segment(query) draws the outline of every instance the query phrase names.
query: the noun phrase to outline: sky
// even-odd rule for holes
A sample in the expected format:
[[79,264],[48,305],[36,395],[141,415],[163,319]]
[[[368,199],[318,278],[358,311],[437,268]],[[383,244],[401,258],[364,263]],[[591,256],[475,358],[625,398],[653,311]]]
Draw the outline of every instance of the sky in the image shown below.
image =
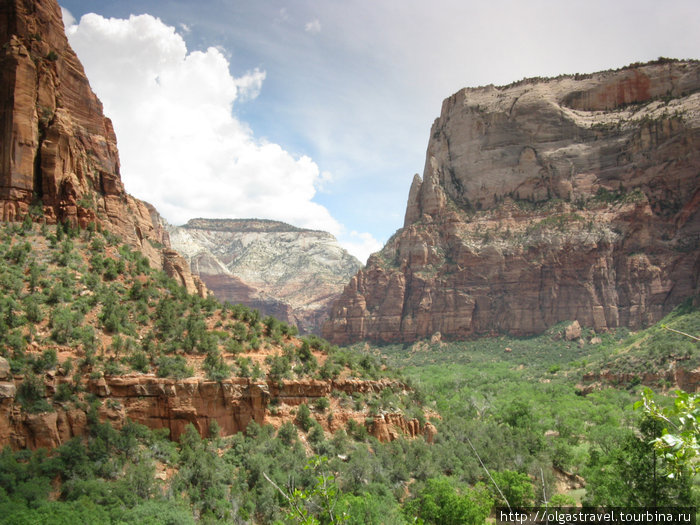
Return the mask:
[[264,218],[284,221],[296,226],[329,231],[363,263],[402,225],[409,188],[415,172],[422,176],[431,123],[439,114],[442,100],[464,87],[507,84],[527,77],[594,72],[658,58],[700,58],[700,4],[695,0],[488,0],[254,0],[63,0],[64,20],[70,42],[84,66],[92,86],[114,124],[120,153],[122,178],[128,192],[155,205],[170,224],[183,224],[192,218]]

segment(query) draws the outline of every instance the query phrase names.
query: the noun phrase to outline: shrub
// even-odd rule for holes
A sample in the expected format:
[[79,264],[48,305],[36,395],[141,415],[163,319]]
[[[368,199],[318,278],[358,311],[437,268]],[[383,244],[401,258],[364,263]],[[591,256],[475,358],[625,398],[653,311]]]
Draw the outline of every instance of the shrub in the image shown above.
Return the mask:
[[418,493],[415,498],[407,502],[404,509],[406,517],[411,520],[418,518],[427,523],[457,523],[467,525],[483,524],[489,513],[493,503],[488,491],[483,483],[479,483],[472,489],[460,486],[447,477],[428,479],[425,485]]
[[315,401],[314,406],[316,410],[323,413],[324,412],[330,407],[330,403],[327,397],[321,397]]
[[186,360],[181,356],[176,356],[172,357],[168,356],[161,356],[156,363],[158,368],[157,377],[170,377],[180,379],[187,377],[191,377],[194,373],[193,369],[187,366]]
[[315,421],[311,416],[310,410],[306,404],[301,404],[298,409],[297,414],[295,420],[305,432],[308,432],[312,425]]
[[145,352],[141,351],[135,351],[129,358],[129,363],[133,370],[138,372],[145,373],[150,369],[150,362],[148,357]]
[[46,393],[44,383],[42,378],[28,371],[16,392],[16,400],[26,412],[33,413],[51,411],[52,408],[45,398]]
[[215,381],[220,381],[229,378],[231,375],[230,367],[225,363],[219,351],[217,350],[212,350],[208,352],[203,364],[203,368],[207,374],[208,378]]

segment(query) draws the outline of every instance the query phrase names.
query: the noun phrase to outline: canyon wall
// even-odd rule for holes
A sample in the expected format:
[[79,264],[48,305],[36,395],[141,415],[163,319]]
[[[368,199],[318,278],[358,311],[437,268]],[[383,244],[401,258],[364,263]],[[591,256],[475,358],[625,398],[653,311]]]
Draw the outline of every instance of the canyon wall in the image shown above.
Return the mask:
[[[437,432],[433,424],[406,418],[401,412],[381,412],[369,417],[367,410],[343,406],[335,399],[339,395],[379,393],[386,389],[407,394],[407,387],[399,382],[385,379],[377,381],[350,379],[322,380],[255,380],[235,377],[218,382],[196,377],[182,379],[160,378],[150,374],[132,374],[84,380],[83,388],[98,400],[97,417],[119,429],[129,420],[154,429],[168,429],[170,438],[177,440],[188,424],[192,424],[202,436],[208,436],[211,423],[216,422],[223,437],[245,430],[250,422],[279,426],[285,421],[293,421],[296,408],[303,402],[312,407],[319,398],[329,399],[333,416],[315,410],[312,416],[329,432],[345,429],[349,419],[364,427],[383,443],[401,436],[412,438],[422,436],[431,443]],[[61,383],[74,387],[73,379],[50,372],[43,377],[46,401],[50,409],[33,414],[22,409],[15,397],[24,380],[23,376],[12,376],[8,361],[0,357],[0,447],[10,446],[14,449],[46,447],[50,449],[59,446],[72,438],[86,434],[90,409],[84,399],[59,402],[52,399]]]
[[334,305],[322,335],[339,345],[365,339],[381,342],[410,342],[439,332],[447,339],[503,333],[533,335],[562,320],[574,320],[600,331],[626,325],[635,329],[655,322],[686,298],[698,293],[700,264],[700,62],[661,59],[653,63],[587,75],[564,76],[553,79],[530,79],[503,87],[491,86],[462,90],[444,101],[441,114],[432,126],[423,177],[415,176],[410,189],[404,225],[352,280]]
[[68,42],[65,34],[60,7],[55,0],[9,0],[0,5],[0,167],[0,221],[20,220],[27,214],[51,224],[65,222],[85,228],[91,223],[114,233],[147,256],[153,267],[179,268],[173,275],[193,293],[206,293],[205,288],[169,248],[167,234],[155,208],[127,194],[121,180],[117,141],[111,122],[103,113],[102,104],[91,89],[83,68]]

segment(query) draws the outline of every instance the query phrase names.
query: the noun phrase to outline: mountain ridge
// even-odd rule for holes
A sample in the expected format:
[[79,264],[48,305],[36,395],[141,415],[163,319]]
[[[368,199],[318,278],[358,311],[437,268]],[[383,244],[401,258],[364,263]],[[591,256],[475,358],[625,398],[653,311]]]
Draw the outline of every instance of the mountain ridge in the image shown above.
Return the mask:
[[220,300],[243,304],[258,309],[265,315],[272,315],[298,326],[303,333],[318,333],[326,317],[329,304],[339,296],[345,283],[361,266],[360,262],[340,247],[334,236],[327,232],[298,228],[281,222],[256,219],[246,220],[196,219],[188,222],[184,227],[168,227],[171,242],[187,259],[193,272],[200,277]]

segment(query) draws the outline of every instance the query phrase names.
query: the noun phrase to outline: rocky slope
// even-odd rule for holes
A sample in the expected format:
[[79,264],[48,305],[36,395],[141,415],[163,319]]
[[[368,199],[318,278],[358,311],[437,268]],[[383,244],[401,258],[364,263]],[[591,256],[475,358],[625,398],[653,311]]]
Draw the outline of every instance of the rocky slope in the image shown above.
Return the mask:
[[[172,439],[177,439],[190,423],[204,436],[208,435],[211,423],[216,421],[223,436],[243,431],[251,421],[278,426],[284,421],[293,420],[295,409],[303,403],[312,406],[320,399],[331,399],[328,411],[317,411],[313,416],[329,433],[346,428],[348,421],[353,420],[382,442],[392,441],[400,436],[412,438],[422,436],[431,443],[437,432],[432,424],[408,418],[399,412],[384,412],[376,414],[367,421],[367,410],[344,407],[331,396],[379,394],[386,388],[400,392],[406,387],[397,381],[347,380],[257,380],[241,377],[217,381],[194,377],[179,380],[157,377],[153,374],[132,374],[88,380],[83,388],[98,399],[98,414],[101,420],[109,421],[118,429],[129,419],[153,429],[166,428]],[[0,446],[9,446],[14,449],[43,447],[49,449],[57,447],[74,437],[85,434],[89,415],[85,404],[69,402],[51,402],[59,386],[74,388],[74,379],[51,373],[46,376],[46,399],[52,410],[28,414],[14,400],[18,386],[22,386],[23,376],[12,376],[7,360],[0,358]]]
[[319,333],[323,322],[327,319],[330,304],[339,297],[345,284],[361,267],[360,262],[339,246],[335,238],[330,233],[298,228],[279,222],[263,220],[231,220],[193,219],[183,226],[169,228],[170,240],[173,247],[185,256],[194,272],[220,300],[243,304],[258,309],[265,315],[269,315],[298,326],[302,333]]
[[698,293],[700,266],[700,62],[661,60],[654,63],[587,75],[521,81],[510,86],[464,89],[444,101],[441,115],[432,126],[423,178],[416,176],[410,189],[404,227],[350,280],[324,328],[324,336],[339,344],[365,339],[380,341],[414,341],[438,332],[450,338],[506,332],[516,335],[535,334],[562,320],[574,320],[600,331],[623,325],[635,328],[655,322],[686,298]]
[[102,105],[91,89],[82,66],[66,39],[59,4],[54,0],[39,0],[31,2],[8,0],[0,6],[0,152],[0,218],[6,221],[21,220],[28,212],[50,223],[67,222],[85,227],[91,223],[115,233],[146,255],[154,266],[168,268],[192,292],[206,293],[204,287],[190,275],[187,266],[177,254],[168,250],[167,237],[157,213],[153,207],[127,194],[121,180],[116,137],[110,120],[103,115]]
[[96,417],[119,428],[128,418],[153,428],[168,428],[170,437],[176,440],[190,422],[204,436],[215,421],[225,436],[244,430],[251,421],[279,426],[294,419],[299,404],[325,405],[313,416],[327,433],[352,424],[367,429],[380,439],[389,440],[401,434],[417,436],[427,428],[412,398],[412,391],[397,379],[388,379],[389,371],[373,358],[335,349],[316,336],[301,340],[287,324],[240,305],[220,304],[215,298],[190,295],[177,283],[150,267],[144,255],[106,233],[71,228],[66,234],[62,225],[0,224],[0,447],[55,447],[84,432],[89,419]]
[[[60,9],[55,0],[13,0],[0,4],[0,142],[0,219],[0,267],[0,447],[26,448],[55,447],[85,433],[92,417],[121,427],[128,419],[156,428],[166,428],[175,440],[190,422],[204,436],[215,421],[225,436],[245,429],[250,421],[278,425],[292,420],[299,404],[319,402],[312,417],[328,433],[351,422],[386,442],[402,434],[432,438],[435,428],[405,415],[394,405],[382,406],[380,396],[386,389],[407,401],[400,406],[418,416],[408,388],[398,381],[381,379],[386,374],[368,357],[359,363],[359,357],[332,353],[331,345],[319,339],[299,340],[288,325],[241,306],[220,305],[190,271],[187,261],[171,247],[165,223],[153,207],[128,195],[121,182],[115,134],[65,37]],[[360,266],[326,234],[255,222],[242,228],[223,223],[213,235],[245,230],[239,244],[258,256],[238,264],[252,275],[263,265],[279,273],[279,294],[310,302],[310,311],[323,305],[336,277],[326,276],[323,268],[350,265],[343,281]],[[276,253],[259,247],[273,231],[277,237]],[[194,238],[206,238],[195,221],[188,230]]]

